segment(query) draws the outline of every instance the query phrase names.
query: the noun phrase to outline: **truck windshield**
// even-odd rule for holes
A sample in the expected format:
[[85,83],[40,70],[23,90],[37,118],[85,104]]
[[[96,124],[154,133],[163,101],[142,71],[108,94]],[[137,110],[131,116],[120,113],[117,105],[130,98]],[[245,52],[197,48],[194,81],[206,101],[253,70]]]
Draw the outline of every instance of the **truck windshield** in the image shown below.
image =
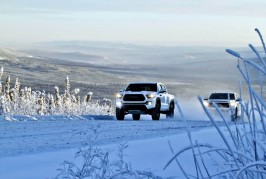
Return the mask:
[[228,99],[228,94],[226,93],[212,93],[210,97],[208,98],[211,99]]
[[127,87],[126,91],[152,91],[157,92],[157,85],[155,84],[131,84]]

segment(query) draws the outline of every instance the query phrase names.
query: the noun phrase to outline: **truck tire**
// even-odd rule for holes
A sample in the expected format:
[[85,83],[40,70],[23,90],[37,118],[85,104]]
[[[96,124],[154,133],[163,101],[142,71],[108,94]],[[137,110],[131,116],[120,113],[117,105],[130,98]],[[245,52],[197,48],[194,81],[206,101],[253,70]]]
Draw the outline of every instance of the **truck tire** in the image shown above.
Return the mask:
[[141,115],[139,114],[132,114],[133,121],[134,120],[139,120]]
[[152,120],[159,120],[160,118],[160,106],[161,108],[160,102],[157,102],[155,108],[153,110],[151,116],[152,114]]
[[169,110],[166,114],[166,117],[169,118],[173,118],[174,116],[174,110],[175,106],[173,102],[171,102],[170,105]]
[[235,119],[237,120],[239,118],[238,113],[238,108],[236,108],[235,111]]
[[116,108],[116,116],[117,120],[124,120],[125,115],[123,110],[122,110],[118,108]]
[[238,119],[238,108],[236,108],[234,112],[235,113],[231,115],[231,120],[234,121]]

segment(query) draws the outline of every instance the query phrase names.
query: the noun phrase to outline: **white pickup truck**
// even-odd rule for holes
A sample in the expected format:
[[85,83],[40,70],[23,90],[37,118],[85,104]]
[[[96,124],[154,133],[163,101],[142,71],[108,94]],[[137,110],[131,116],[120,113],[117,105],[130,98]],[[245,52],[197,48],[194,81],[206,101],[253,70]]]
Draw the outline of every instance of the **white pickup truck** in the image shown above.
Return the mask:
[[226,93],[228,92],[215,93],[217,92],[210,94],[209,98],[205,98],[204,101],[204,105],[209,108],[214,108],[213,103],[217,103],[216,104],[220,110],[227,112],[228,112],[231,117],[232,120],[234,120],[240,117],[241,115],[241,106],[240,102],[241,100],[236,93]]
[[167,90],[164,84],[154,82],[156,83],[130,83],[125,90],[121,90],[116,96],[116,116],[117,120],[124,120],[125,115],[132,114],[133,120],[139,120],[142,113],[143,114],[147,114],[151,115],[153,120],[160,120],[160,114],[166,114],[167,117],[171,118],[174,116],[175,102],[174,103],[175,98],[174,95],[168,94]]

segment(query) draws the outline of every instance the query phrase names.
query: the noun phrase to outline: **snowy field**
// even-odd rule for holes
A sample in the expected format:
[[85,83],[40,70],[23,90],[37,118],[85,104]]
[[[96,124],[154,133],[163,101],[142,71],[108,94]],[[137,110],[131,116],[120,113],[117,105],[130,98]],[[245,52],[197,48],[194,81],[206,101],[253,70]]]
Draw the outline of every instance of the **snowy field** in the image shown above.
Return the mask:
[[[111,152],[111,157],[115,158],[118,144],[127,143],[129,147],[125,150],[126,160],[131,163],[132,168],[140,170],[150,171],[157,175],[164,177],[175,176],[178,178],[183,177],[175,163],[165,170],[162,169],[172,155],[167,141],[170,140],[175,149],[179,149],[190,144],[187,136],[185,123],[176,115],[175,119],[168,120],[163,114],[160,121],[152,121],[149,116],[142,117],[140,121],[134,121],[128,117],[123,121],[116,121],[114,116],[99,116],[95,115],[79,116],[13,116],[13,121],[0,121],[0,148],[0,171],[2,178],[11,179],[22,178],[29,179],[54,178],[58,173],[57,169],[62,168],[61,164],[66,160],[70,161],[74,161],[74,155],[80,147],[88,145],[90,139],[95,137],[95,130],[98,135],[95,144],[103,149]],[[219,143],[219,139],[210,121],[204,120],[190,120],[186,122],[193,132],[194,139],[203,142],[207,142],[214,141]],[[217,123],[222,125],[222,121]],[[192,154],[188,153],[188,157]]]
[[[116,143],[149,138],[162,137],[178,133],[185,132],[185,126],[182,120],[175,119],[170,120],[164,118],[159,121],[154,121],[147,119],[139,121],[128,120],[124,121],[116,121],[113,116],[54,116],[50,117],[42,117],[42,119],[21,121],[16,121],[8,122],[2,121],[0,127],[1,134],[0,143],[1,146],[0,157],[9,157],[28,154],[61,150],[64,149],[77,148],[88,142],[89,138],[93,135],[92,130],[97,130],[99,136],[97,140],[97,144],[100,145]],[[189,126],[195,130],[213,126],[209,121],[188,121]],[[25,120],[28,117],[24,117]]]
[[[187,124],[183,122],[176,108],[174,119],[168,119],[162,114],[160,121],[152,121],[150,116],[141,116],[140,121],[133,121],[130,116],[126,116],[125,121],[117,121],[114,115],[99,115],[103,114],[111,114],[112,110],[103,106],[103,108],[96,108],[95,103],[90,103],[88,110],[80,110],[74,107],[59,110],[51,111],[50,115],[35,115],[48,113],[43,109],[54,109],[52,104],[44,102],[36,105],[35,101],[42,101],[44,95],[53,101],[47,93],[38,91],[40,86],[30,93],[26,93],[25,100],[18,100],[15,105],[11,104],[6,106],[22,106],[21,112],[14,110],[12,114],[32,114],[28,116],[22,115],[7,116],[8,121],[0,119],[0,178],[11,179],[31,179],[54,178],[60,173],[56,170],[63,167],[62,162],[66,161],[75,162],[75,153],[79,151],[81,147],[88,147],[96,136],[94,144],[103,150],[110,151],[110,161],[117,160],[118,145],[127,143],[128,147],[124,152],[126,161],[131,165],[133,170],[150,171],[154,174],[164,178],[172,176],[176,178],[184,178],[178,166],[171,164],[166,170],[162,170],[172,155],[169,145],[168,140],[173,144],[174,151],[189,145],[186,129],[186,124],[191,128],[195,136],[194,140],[221,144],[211,122],[209,120],[196,98],[198,94],[208,96],[215,88],[228,89],[236,86],[232,79],[228,84],[218,80],[217,86],[212,80],[208,85],[204,74],[196,77],[190,74],[192,70],[196,73],[196,68],[199,73],[206,72],[207,76],[212,72],[197,67],[199,62],[201,67],[207,68],[210,60],[203,61],[199,60],[196,64],[191,66],[192,62],[181,65],[182,69],[166,66],[161,69],[160,65],[142,67],[136,66],[124,69],[126,65],[115,68],[98,66],[100,74],[105,74],[105,76],[100,76],[92,70],[87,69],[89,65],[79,64],[79,66],[86,69],[72,71],[74,64],[63,62],[61,70],[71,71],[71,89],[82,86],[87,90],[93,91],[93,98],[103,101],[102,97],[109,95],[110,99],[114,98],[114,93],[123,87],[122,83],[128,83],[123,79],[137,79],[145,81],[168,81],[169,93],[175,94],[187,120]],[[68,77],[65,81],[65,87],[61,77],[61,84],[59,79],[52,78],[44,79],[49,71],[45,70],[41,73],[38,65],[31,68],[26,67],[30,72],[35,71],[42,77],[37,78],[33,75],[27,75],[46,82],[37,81],[48,90],[52,90],[51,94],[55,94],[54,98],[59,100],[60,104],[64,104],[64,98],[70,99],[70,92],[73,99],[83,99],[83,94],[72,94]],[[189,169],[193,166],[193,160],[186,160],[192,157],[189,151],[182,159],[183,165]],[[7,74],[18,70],[7,67]],[[53,73],[53,77],[63,75],[59,70],[55,70],[58,74]],[[110,80],[116,73],[121,77],[114,80]],[[59,85],[60,89],[56,92],[53,84]],[[221,119],[217,117],[218,125],[223,126]],[[81,85],[82,80],[91,85],[92,86]],[[90,76],[96,81],[88,80],[86,76]],[[56,80],[56,83],[47,81],[49,79]],[[47,60],[42,62],[46,68]],[[29,92],[29,88],[20,88]],[[20,81],[23,85],[28,84],[24,81]],[[96,115],[80,115],[82,114],[98,114]],[[86,77],[84,80],[80,79],[81,76]],[[77,114],[68,116],[63,114]],[[64,69],[66,64],[69,70]],[[73,106],[69,104],[62,107]],[[186,79],[186,84],[181,80]],[[15,80],[9,80],[10,84]],[[191,170],[189,174],[195,174]],[[84,73],[88,71],[93,74]],[[201,80],[205,81],[203,86]],[[19,96],[18,93],[12,96]],[[222,76],[217,73],[217,77]],[[65,88],[65,93],[61,91]],[[78,72],[82,73],[74,75]]]

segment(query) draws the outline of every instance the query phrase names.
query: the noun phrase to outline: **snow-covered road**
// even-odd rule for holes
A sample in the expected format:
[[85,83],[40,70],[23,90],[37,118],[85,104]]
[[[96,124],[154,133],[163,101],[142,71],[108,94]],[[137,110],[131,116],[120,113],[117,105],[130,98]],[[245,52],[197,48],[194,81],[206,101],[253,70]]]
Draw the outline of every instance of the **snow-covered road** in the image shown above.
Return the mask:
[[[16,156],[37,153],[62,150],[81,147],[83,145],[89,142],[91,138],[95,138],[94,131],[97,131],[98,136],[95,142],[100,145],[118,143],[134,140],[161,137],[172,135],[185,131],[185,124],[181,119],[175,118],[170,120],[163,117],[160,121],[154,121],[150,120],[149,116],[143,118],[139,121],[134,121],[130,119],[126,119],[125,121],[116,121],[114,116],[37,116],[33,117],[21,116],[13,116],[18,121],[0,121],[0,157]],[[200,129],[213,126],[209,121],[190,120],[192,121],[188,121],[189,126],[194,130]]]

